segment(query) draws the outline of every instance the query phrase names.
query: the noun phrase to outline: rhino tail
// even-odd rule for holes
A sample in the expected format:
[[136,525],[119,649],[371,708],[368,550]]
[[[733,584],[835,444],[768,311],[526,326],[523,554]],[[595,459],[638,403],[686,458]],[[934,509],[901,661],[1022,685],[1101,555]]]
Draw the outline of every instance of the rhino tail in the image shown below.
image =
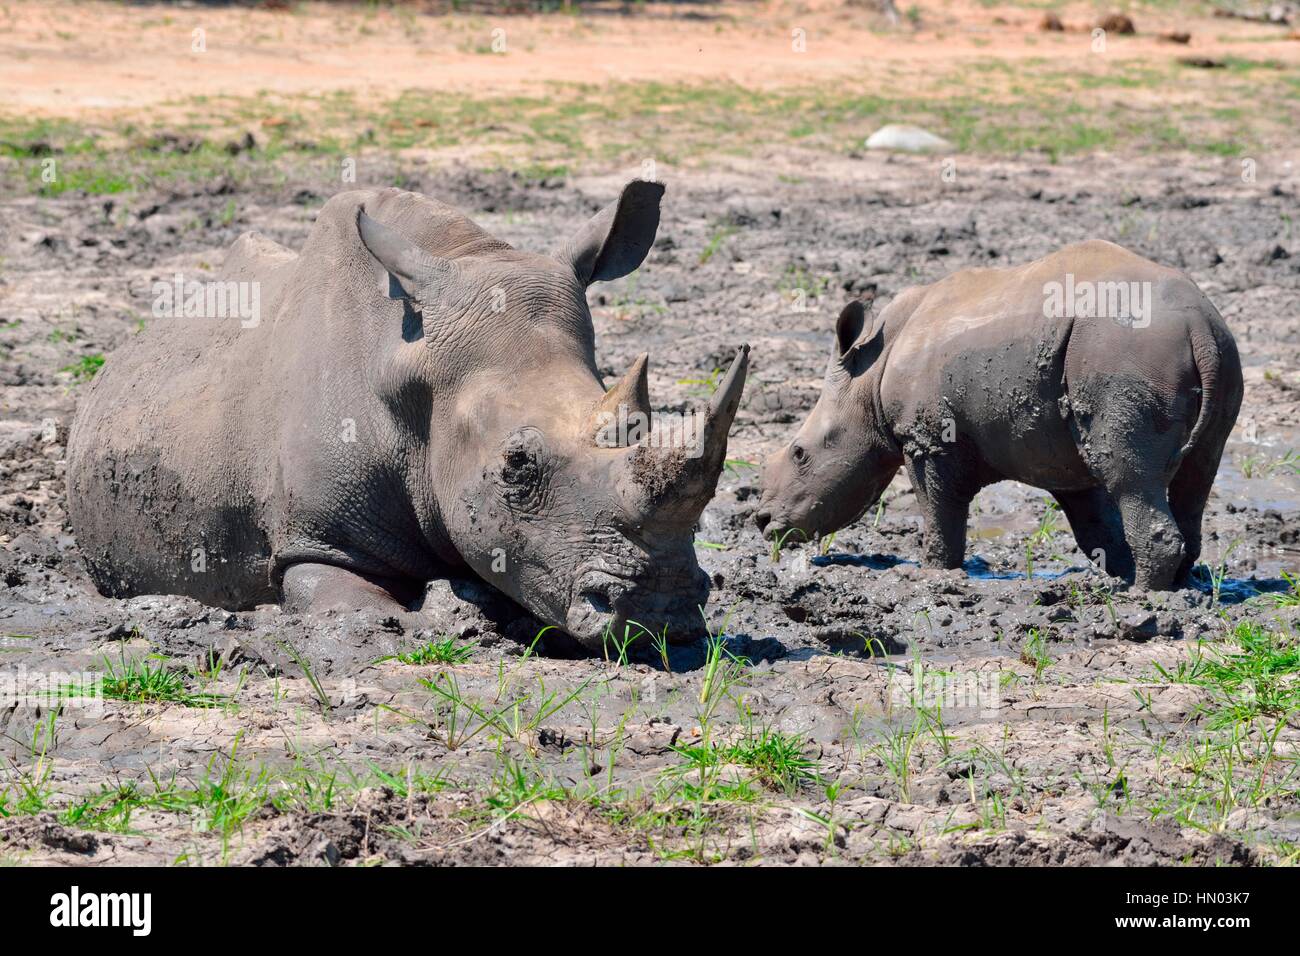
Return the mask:
[[1219,375],[1221,364],[1221,356],[1216,338],[1207,330],[1193,330],[1190,335],[1190,343],[1194,362],[1200,381],[1200,405],[1196,421],[1186,441],[1170,464],[1175,469],[1197,444],[1211,420],[1216,403],[1219,386]]

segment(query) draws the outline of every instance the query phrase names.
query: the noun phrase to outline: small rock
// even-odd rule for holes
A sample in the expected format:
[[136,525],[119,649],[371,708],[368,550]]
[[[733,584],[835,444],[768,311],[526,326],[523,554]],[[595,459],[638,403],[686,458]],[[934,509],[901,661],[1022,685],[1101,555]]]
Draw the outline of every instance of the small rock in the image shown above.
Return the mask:
[[1150,640],[1159,633],[1159,622],[1156,614],[1151,612],[1133,612],[1120,619],[1117,623],[1117,631],[1121,639],[1140,642]]
[[1286,248],[1276,242],[1266,241],[1263,245],[1254,247],[1255,255],[1254,261],[1260,264],[1265,264],[1289,258],[1290,254]]
[[1132,35],[1137,33],[1133,20],[1125,14],[1119,13],[1112,13],[1102,18],[1097,24],[1098,28],[1110,33],[1114,33],[1118,35]]
[[930,152],[953,149],[952,144],[945,139],[916,126],[891,124],[879,129],[868,138],[865,145],[868,149],[891,150],[907,152]]
[[660,290],[666,302],[673,303],[690,301],[691,297],[691,293],[684,283],[672,281],[665,282]]
[[256,139],[251,131],[246,131],[240,139],[228,142],[225,147],[226,152],[232,155],[237,155],[244,152],[253,150],[257,145]]
[[1062,32],[1066,29],[1060,17],[1056,12],[1048,11],[1043,16],[1039,26],[1040,30],[1046,32]]

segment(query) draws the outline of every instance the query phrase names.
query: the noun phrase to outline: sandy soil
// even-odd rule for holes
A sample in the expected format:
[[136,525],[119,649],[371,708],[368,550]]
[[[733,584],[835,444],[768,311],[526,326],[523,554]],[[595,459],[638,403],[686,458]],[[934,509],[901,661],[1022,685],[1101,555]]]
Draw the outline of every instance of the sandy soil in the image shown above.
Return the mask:
[[[419,4],[374,8],[303,3],[289,11],[222,7],[58,2],[0,8],[0,82],[6,111],[88,118],[129,111],[152,118],[178,113],[195,97],[250,96],[269,89],[286,96],[345,90],[380,97],[415,88],[438,94],[536,91],[553,82],[726,80],[761,89],[873,75],[883,85],[922,83],[974,59],[1044,60],[1086,76],[1099,62],[1089,33],[1100,15],[1092,3],[1058,6],[1066,32],[1041,32],[1042,11],[958,0],[914,4],[920,19],[892,30],[875,12],[832,0],[771,3],[678,3],[637,9],[618,3],[583,4],[582,17],[486,14],[443,15]],[[1245,54],[1296,65],[1300,47],[1282,28],[1157,9],[1140,11],[1136,36],[1111,36],[1107,52],[1157,66],[1187,55]],[[1159,35],[1175,30],[1193,34],[1189,45],[1166,42]],[[195,30],[202,30],[202,51],[195,51]],[[1158,95],[1134,89],[1132,97]]]
[[[296,247],[325,197],[297,181],[233,194],[229,183],[116,198],[9,199],[3,203],[3,420],[0,424],[0,658],[9,674],[100,671],[158,654],[191,692],[222,695],[216,707],[106,700],[100,712],[70,706],[57,716],[31,701],[0,709],[8,788],[0,854],[20,861],[330,863],[753,861],[1243,863],[1293,860],[1300,829],[1295,716],[1224,723],[1214,688],[1175,676],[1245,619],[1288,633],[1297,612],[1273,604],[1300,552],[1300,479],[1277,461],[1298,442],[1300,261],[1288,220],[1299,185],[1294,171],[1246,185],[1220,162],[1084,160],[1060,166],[969,161],[955,183],[936,188],[932,160],[870,157],[826,162],[801,177],[741,164],[671,180],[660,238],[638,277],[593,291],[600,362],[612,373],[649,347],[652,397],[660,408],[680,408],[741,340],[753,345],[753,372],[729,451],[737,461],[701,522],[699,558],[716,583],[708,615],[736,659],[710,679],[703,646],[621,662],[581,657],[552,631],[530,652],[539,624],[472,581],[433,584],[446,632],[475,647],[464,663],[419,666],[377,659],[433,638],[353,614],[305,621],[270,608],[234,615],[173,597],[104,600],[90,590],[65,518],[62,453],[78,390],[64,367],[117,345],[147,313],[152,278],[213,268],[236,235],[253,227]],[[1190,272],[1230,321],[1246,362],[1247,398],[1207,516],[1206,561],[1223,579],[1170,595],[1127,590],[1090,573],[1066,531],[1041,535],[1026,578],[1026,542],[1047,511],[1042,494],[1013,484],[985,490],[973,514],[970,559],[962,572],[921,571],[918,511],[901,477],[882,508],[820,552],[805,546],[773,562],[749,520],[757,499],[756,462],[785,440],[817,396],[833,314],[851,294],[883,301],[961,266],[1018,262],[1087,236],[1107,237]],[[618,176],[581,177],[545,188],[508,175],[464,169],[418,176],[411,187],[459,203],[490,229],[520,246],[545,249],[617,191]],[[776,773],[743,754],[776,732],[808,766]],[[935,677],[980,691],[934,709]]]

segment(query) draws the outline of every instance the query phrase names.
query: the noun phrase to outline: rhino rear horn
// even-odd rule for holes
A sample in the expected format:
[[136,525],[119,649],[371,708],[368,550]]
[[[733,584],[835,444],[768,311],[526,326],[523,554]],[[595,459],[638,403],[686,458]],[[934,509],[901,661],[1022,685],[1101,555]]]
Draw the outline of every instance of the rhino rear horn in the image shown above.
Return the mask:
[[[644,428],[649,428],[652,412],[648,391],[648,354],[643,353],[633,363],[623,377],[610,388],[589,414],[584,431],[598,444],[616,446],[638,442]],[[619,430],[620,440],[616,443],[607,441],[611,425],[617,428],[620,422],[626,423],[629,430],[636,429],[632,434]]]
[[364,209],[359,209],[357,220],[358,233],[364,246],[401,288],[403,294],[419,305],[431,302],[442,294],[454,271],[452,263],[448,260],[432,256],[399,233],[368,215]]
[[606,207],[578,231],[567,243],[557,257],[571,265],[579,280],[585,285],[598,281],[606,281],[626,276],[641,265],[654,242],[660,218],[660,203],[665,188],[662,183],[634,180],[625,186],[618,200]]

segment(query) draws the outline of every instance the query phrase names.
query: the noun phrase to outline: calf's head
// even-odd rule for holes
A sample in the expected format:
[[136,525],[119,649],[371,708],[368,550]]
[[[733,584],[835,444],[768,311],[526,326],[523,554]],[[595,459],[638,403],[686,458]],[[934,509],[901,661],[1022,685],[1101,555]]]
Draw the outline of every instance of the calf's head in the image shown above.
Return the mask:
[[456,336],[476,339],[449,346],[434,361],[457,366],[454,374],[430,370],[435,390],[456,392],[434,403],[429,471],[437,523],[460,559],[547,624],[563,629],[594,650],[605,642],[663,635],[678,644],[702,635],[709,582],[694,556],[693,527],[713,494],[725,457],[728,432],[742,394],[749,350],[742,347],[707,407],[666,428],[653,428],[647,380],[648,356],[642,355],[612,388],[604,389],[595,369],[592,323],[584,292],[588,283],[625,276],[640,265],[655,238],[663,186],[636,181],[551,257],[498,250],[489,255],[448,260],[432,257],[363,213],[358,221],[363,242],[422,312],[426,349],[440,314],[455,313]]
[[884,344],[883,329],[868,335],[866,310],[857,300],[844,308],[837,320],[834,343],[821,394],[812,412],[789,444],[769,458],[764,467],[762,500],[754,519],[763,535],[781,544],[815,539],[853,523],[881,496],[903,459],[880,419],[878,399],[879,363]]

